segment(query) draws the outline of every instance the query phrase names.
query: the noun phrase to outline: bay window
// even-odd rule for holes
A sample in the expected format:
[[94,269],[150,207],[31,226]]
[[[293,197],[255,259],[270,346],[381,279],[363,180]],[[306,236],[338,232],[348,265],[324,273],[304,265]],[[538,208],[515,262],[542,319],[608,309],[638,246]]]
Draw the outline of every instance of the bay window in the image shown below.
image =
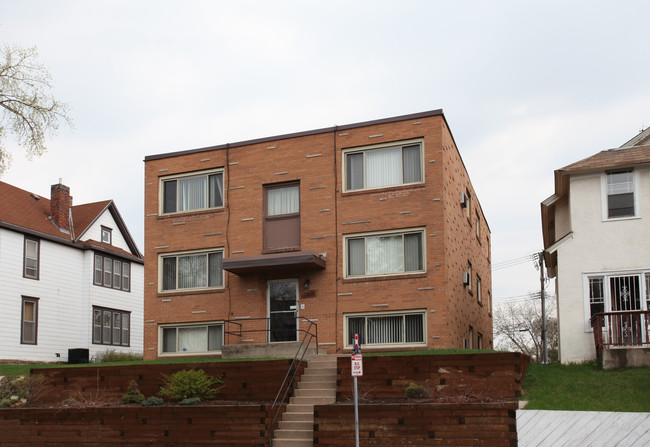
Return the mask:
[[126,311],[93,306],[93,343],[118,346],[130,346],[130,312]]
[[93,283],[96,285],[124,291],[130,291],[130,262],[122,261],[106,255],[96,253],[94,256],[94,276]]
[[350,150],[345,152],[345,173],[344,178],[346,191],[351,191],[384,187],[405,184],[419,183],[423,181],[422,164],[422,143],[418,141],[379,147],[375,146],[358,150]]

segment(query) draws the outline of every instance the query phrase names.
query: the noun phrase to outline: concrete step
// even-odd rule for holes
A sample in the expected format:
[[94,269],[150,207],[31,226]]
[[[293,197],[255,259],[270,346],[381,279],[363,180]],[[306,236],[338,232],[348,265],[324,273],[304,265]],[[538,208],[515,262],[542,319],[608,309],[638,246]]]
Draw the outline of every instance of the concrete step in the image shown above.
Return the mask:
[[313,422],[307,421],[298,421],[284,420],[284,419],[278,423],[278,430],[306,431],[313,430]]
[[336,398],[334,394],[334,396],[328,397],[301,396],[295,396],[290,398],[290,404],[309,404],[313,405],[328,404],[335,403]]
[[285,412],[298,413],[313,413],[313,404],[297,403],[289,403],[286,408]]
[[272,447],[313,447],[313,439],[281,439],[275,438],[272,442]]
[[309,430],[299,429],[278,429],[274,431],[274,439],[305,439],[313,442],[313,428]]
[[283,414],[282,421],[307,421],[313,424],[314,419],[313,408],[312,406],[311,412],[298,412],[288,411]]
[[336,391],[334,387],[328,389],[322,388],[306,388],[308,389],[301,388],[294,390],[294,397],[335,397]]
[[337,373],[337,368],[331,367],[322,367],[324,368],[312,369],[307,369],[303,372],[302,377],[321,376],[332,376],[336,377]]
[[332,381],[320,380],[322,381],[302,381],[297,384],[297,389],[336,389],[336,383]]

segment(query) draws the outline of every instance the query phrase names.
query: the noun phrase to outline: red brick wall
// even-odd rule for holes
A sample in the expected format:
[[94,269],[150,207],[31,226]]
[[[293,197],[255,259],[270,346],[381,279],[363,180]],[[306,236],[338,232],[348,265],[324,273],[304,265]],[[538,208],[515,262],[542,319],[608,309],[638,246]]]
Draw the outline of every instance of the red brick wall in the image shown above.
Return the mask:
[[[146,161],[145,169],[145,359],[158,356],[158,324],[220,320],[239,317],[267,317],[267,279],[296,278],[301,286],[307,278],[311,281],[310,293],[301,298],[301,316],[317,320],[320,346],[332,352],[342,350],[344,313],[423,309],[427,316],[427,348],[462,347],[462,340],[470,323],[483,334],[486,348],[492,337],[491,321],[485,308],[479,308],[459,282],[468,257],[473,259],[487,289],[491,286],[489,263],[481,261],[486,243],[468,242],[475,238],[473,223],[460,220],[462,210],[458,202],[458,187],[470,187],[476,205],[476,197],[442,115],[432,115],[424,118],[372,125],[313,135],[308,135]],[[158,294],[158,256],[164,253],[224,246],[226,257],[262,254],[263,185],[286,181],[299,181],[301,198],[301,249],[327,254],[327,268],[321,271],[297,270],[291,273],[264,273],[241,276],[227,273],[224,290],[196,293]],[[414,227],[425,227],[427,273],[386,278],[344,279],[343,237],[348,234]],[[342,191],[342,149],[411,139],[423,138],[425,184],[348,193]],[[158,216],[159,176],[224,167],[225,210],[211,212],[197,212],[171,216]],[[245,337],[264,343],[264,333]],[[482,233],[488,235],[487,225]],[[238,343],[231,338],[227,342]]]

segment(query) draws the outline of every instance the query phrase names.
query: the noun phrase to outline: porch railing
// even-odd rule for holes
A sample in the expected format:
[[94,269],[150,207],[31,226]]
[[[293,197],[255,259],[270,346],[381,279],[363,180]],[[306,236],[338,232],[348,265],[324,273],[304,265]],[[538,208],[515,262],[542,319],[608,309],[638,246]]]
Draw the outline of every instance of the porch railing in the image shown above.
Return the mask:
[[605,312],[594,314],[591,319],[591,323],[593,330],[596,352],[598,359],[602,359],[603,349],[608,349],[622,347],[635,348],[646,347],[650,347],[650,311],[627,311]]

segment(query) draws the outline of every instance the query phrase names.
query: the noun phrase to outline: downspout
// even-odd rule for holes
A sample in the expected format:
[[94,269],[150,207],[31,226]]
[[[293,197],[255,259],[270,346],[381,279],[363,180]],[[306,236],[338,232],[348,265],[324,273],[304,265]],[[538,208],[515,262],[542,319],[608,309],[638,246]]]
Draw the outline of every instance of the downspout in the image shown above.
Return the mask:
[[[338,222],[338,198],[339,188],[337,162],[337,137],[338,127],[336,124],[334,127],[333,139],[334,151],[334,162],[333,166],[334,170],[334,177],[335,181],[334,186],[334,199],[335,231],[334,235],[335,239],[335,254],[334,258],[335,266],[335,341],[339,334],[339,316],[338,312],[339,304],[339,273],[338,269],[339,249]],[[341,334],[343,344],[341,346],[346,342],[343,339],[343,335]],[[338,352],[340,348],[336,347],[336,352]]]

